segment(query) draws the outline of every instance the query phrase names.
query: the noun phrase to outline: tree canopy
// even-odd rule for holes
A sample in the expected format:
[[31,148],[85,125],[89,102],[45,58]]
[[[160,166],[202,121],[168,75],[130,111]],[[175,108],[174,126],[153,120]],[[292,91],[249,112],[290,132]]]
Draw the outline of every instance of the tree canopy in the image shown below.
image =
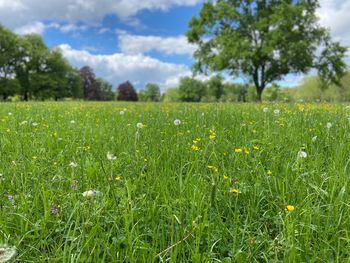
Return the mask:
[[190,22],[187,36],[190,43],[198,44],[198,48],[194,55],[196,61],[194,72],[225,71],[234,76],[241,75],[247,76],[255,85],[257,93],[257,100],[261,100],[262,92],[269,83],[280,80],[285,76],[291,73],[307,73],[313,68],[317,69],[322,80],[326,83],[332,82],[339,85],[346,69],[346,65],[343,59],[347,50],[337,42],[333,42],[328,31],[319,25],[316,10],[320,3],[316,0],[218,0],[214,1],[207,1],[203,6],[198,17],[193,17]]

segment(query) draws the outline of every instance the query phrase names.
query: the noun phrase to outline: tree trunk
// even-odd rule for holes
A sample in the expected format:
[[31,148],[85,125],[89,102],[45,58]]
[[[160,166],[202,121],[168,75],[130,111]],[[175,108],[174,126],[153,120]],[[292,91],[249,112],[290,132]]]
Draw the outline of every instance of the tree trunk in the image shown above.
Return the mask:
[[263,88],[259,87],[257,87],[256,91],[257,89],[257,94],[256,101],[258,102],[262,102],[262,96]]
[[29,97],[28,99],[28,92],[24,92],[24,101],[28,101]]

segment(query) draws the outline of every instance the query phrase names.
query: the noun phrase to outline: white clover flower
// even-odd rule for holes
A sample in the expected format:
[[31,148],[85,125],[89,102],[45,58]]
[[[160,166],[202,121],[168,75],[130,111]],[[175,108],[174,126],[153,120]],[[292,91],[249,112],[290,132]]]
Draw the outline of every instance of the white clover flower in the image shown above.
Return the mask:
[[117,158],[115,155],[109,152],[107,154],[107,159],[111,161],[118,159]]
[[0,261],[1,263],[10,261],[16,254],[16,248],[14,247],[10,247],[5,245],[1,245],[3,246],[0,246]]
[[86,191],[82,193],[83,197],[85,197],[87,199],[93,199],[95,197],[96,193],[96,191],[94,190],[89,190],[87,191]]
[[263,112],[266,113],[270,110],[266,107],[264,109],[263,107]]
[[71,124],[75,124],[75,120],[71,120],[70,122]]
[[27,124],[29,122],[25,121],[22,121],[20,124],[21,126]]
[[317,138],[317,136],[313,136],[315,137],[312,137],[312,142],[316,142]]
[[274,114],[278,115],[280,112],[280,110],[279,109],[275,109],[274,112]]
[[307,158],[307,153],[305,151],[301,150],[298,152],[298,158],[303,159]]
[[74,162],[72,162],[74,161],[70,162],[69,166],[72,168],[76,168],[78,165]]
[[145,126],[141,123],[137,123],[137,125],[136,125],[138,129],[141,129]]
[[179,126],[181,124],[181,120],[177,119],[174,120],[174,125],[177,126]]
[[38,123],[34,122],[33,121],[32,126],[36,127],[34,126],[38,126]]
[[122,117],[125,113],[125,111],[123,109],[121,112],[120,110],[120,114]]
[[12,112],[8,112],[8,115],[11,116],[14,114]]
[[327,129],[330,129],[332,127],[332,123],[328,122],[326,125]]

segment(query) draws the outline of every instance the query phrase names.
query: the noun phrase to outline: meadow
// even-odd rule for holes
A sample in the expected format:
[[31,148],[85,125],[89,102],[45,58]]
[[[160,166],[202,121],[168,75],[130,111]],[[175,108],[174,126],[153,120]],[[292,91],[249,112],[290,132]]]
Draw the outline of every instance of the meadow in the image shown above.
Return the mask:
[[136,104],[121,103],[46,102],[0,104],[0,243],[15,248],[18,254],[10,262],[350,262],[350,108],[341,104]]

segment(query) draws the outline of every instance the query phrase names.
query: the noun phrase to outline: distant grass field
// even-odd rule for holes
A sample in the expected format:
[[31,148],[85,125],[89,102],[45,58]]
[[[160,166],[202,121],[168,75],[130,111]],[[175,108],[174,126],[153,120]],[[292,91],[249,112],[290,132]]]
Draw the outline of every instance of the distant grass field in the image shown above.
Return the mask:
[[350,262],[350,110],[345,105],[285,104],[222,104],[134,104],[112,103],[38,103],[0,104],[0,244],[17,247],[17,254],[13,262]]

